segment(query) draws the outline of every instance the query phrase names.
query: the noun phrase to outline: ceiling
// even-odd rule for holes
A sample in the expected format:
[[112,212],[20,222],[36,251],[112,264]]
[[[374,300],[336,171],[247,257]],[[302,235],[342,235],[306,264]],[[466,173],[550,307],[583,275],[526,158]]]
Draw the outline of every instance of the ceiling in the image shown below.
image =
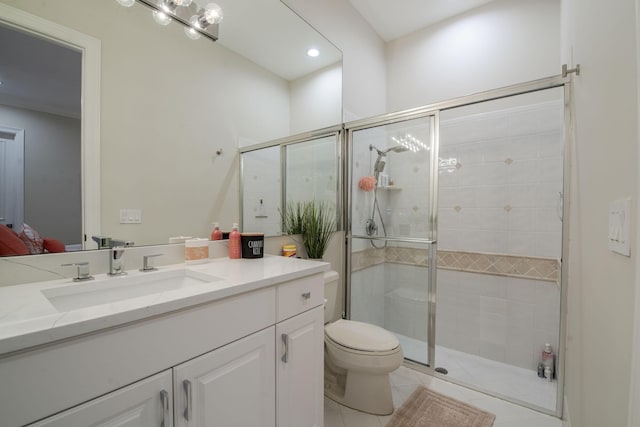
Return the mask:
[[[235,51],[288,80],[292,80],[340,60],[342,55],[331,43],[310,28],[278,0],[241,1],[233,0],[218,0],[225,12],[225,19],[221,26],[219,43]],[[80,117],[80,94],[79,79],[81,57],[80,53],[35,37],[0,26],[0,53],[3,59],[0,63],[0,79],[6,82],[0,86],[0,103],[74,117]],[[354,7],[385,41],[389,41],[488,3],[494,0],[395,0],[391,3],[387,0],[349,0]],[[311,45],[320,49],[321,57],[310,58],[303,54]],[[260,44],[255,42],[255,33],[271,35],[262,39]],[[27,56],[20,52],[41,52]],[[291,52],[300,52],[299,56],[292,58]],[[37,70],[28,73],[23,70]],[[242,16],[242,20],[233,17]]]
[[374,29],[384,41],[390,41],[480,6],[489,3],[494,0],[392,0],[348,0],[352,5]]

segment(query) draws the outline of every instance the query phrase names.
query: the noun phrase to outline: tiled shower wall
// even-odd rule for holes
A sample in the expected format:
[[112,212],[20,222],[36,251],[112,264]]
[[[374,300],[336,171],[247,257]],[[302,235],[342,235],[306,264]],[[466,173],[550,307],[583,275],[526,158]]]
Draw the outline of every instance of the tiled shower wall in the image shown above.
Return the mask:
[[[439,268],[437,275],[436,345],[442,346],[528,369],[536,369],[544,343],[550,343],[557,349],[558,335],[560,290],[557,282],[458,271]],[[425,266],[384,262],[353,272],[351,280],[351,314],[353,319],[379,325],[393,332],[427,342],[427,284],[428,270]]]
[[[444,111],[441,116],[439,170],[437,344],[528,369],[535,369],[544,343],[548,342],[557,349],[560,311],[559,260],[561,256],[563,169],[563,103],[542,97],[525,105],[503,105],[488,113],[476,110]],[[353,244],[351,306],[353,319],[370,321],[400,334],[426,341],[426,251],[388,247],[384,250],[372,251],[365,244]],[[385,170],[393,177],[396,190],[379,189],[379,200],[389,235],[425,238],[428,221],[428,168],[412,152],[392,154]],[[363,202],[372,200],[369,194],[359,194],[354,190]]]
[[448,165],[439,169],[439,194],[438,227],[439,249],[559,258],[561,253],[563,170],[563,107],[561,102],[554,101],[457,118],[447,118],[447,111],[442,114],[440,158]]

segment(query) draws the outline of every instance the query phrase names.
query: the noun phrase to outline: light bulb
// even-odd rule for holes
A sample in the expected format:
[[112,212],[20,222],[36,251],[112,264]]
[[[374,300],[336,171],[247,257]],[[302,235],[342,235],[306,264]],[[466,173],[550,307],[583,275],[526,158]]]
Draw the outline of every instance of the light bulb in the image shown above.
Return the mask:
[[192,0],[173,0],[175,4],[179,6],[188,7],[192,2]]
[[166,13],[159,11],[153,11],[152,15],[155,22],[161,25],[165,26],[169,24],[172,20]]
[[193,15],[190,19],[189,22],[193,28],[202,29],[202,26],[201,26],[199,17],[197,15]]
[[131,7],[135,2],[135,0],[115,0],[121,5],[127,7]]
[[318,49],[314,48],[309,48],[307,52],[307,55],[311,57],[315,57],[319,56],[320,53]]
[[190,39],[195,40],[199,39],[201,36],[199,32],[193,28],[191,27],[185,27],[184,30],[185,33]]
[[221,22],[223,18],[223,12],[221,8],[218,4],[214,3],[209,3],[205,8],[203,16],[208,24],[216,24]]

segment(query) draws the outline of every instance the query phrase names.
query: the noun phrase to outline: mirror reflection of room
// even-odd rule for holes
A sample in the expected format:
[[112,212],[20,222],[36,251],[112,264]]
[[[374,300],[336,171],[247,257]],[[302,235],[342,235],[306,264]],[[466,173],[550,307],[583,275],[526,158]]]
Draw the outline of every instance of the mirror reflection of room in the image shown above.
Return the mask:
[[[54,60],[39,69],[51,71],[38,93],[62,99],[59,90],[79,104],[74,114],[80,139],[73,154],[56,149],[57,156],[75,165],[52,165],[53,156],[47,156],[48,165],[61,173],[47,175],[45,166],[32,163],[34,132],[25,132],[26,155],[25,217],[14,230],[26,223],[43,238],[56,238],[68,250],[100,248],[97,242],[113,239],[141,246],[167,243],[175,236],[207,237],[215,221],[227,232],[239,218],[239,147],[246,141],[258,143],[341,123],[342,64],[340,51],[280,1],[218,1],[225,14],[217,42],[205,37],[195,40],[185,35],[185,27],[175,22],[163,27],[152,18],[152,10],[139,1],[126,8],[115,1],[88,2],[77,0],[58,2],[26,2],[7,0],[2,2],[65,27],[61,39],[75,31],[96,43],[97,50],[34,35],[34,30],[0,22],[8,32],[17,33],[76,53],[76,72],[53,71]],[[23,76],[29,76],[28,65],[13,65],[3,60],[0,67],[16,67]],[[59,76],[75,76],[78,89],[70,90]],[[0,106],[14,103],[7,96],[8,81],[0,94]],[[21,55],[64,60],[68,55]],[[96,95],[77,91],[91,89],[88,78],[96,82]],[[321,55],[313,58],[307,55],[309,45],[318,49]],[[32,172],[41,176],[37,189],[29,180]],[[40,207],[54,193],[58,199],[46,209]],[[3,50],[16,47],[10,39],[3,37]],[[4,119],[0,115],[0,125],[17,129]],[[64,191],[47,189],[53,185],[64,186]],[[29,200],[38,200],[35,209]]]

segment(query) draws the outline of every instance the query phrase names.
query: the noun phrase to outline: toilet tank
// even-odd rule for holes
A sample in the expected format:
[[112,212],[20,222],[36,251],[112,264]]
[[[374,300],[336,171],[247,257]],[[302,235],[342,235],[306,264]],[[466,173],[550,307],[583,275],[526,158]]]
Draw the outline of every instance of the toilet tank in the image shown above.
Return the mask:
[[336,320],[341,317],[342,314],[337,306],[339,282],[339,274],[335,271],[328,271],[324,273],[324,290],[326,302],[325,305],[325,323]]

